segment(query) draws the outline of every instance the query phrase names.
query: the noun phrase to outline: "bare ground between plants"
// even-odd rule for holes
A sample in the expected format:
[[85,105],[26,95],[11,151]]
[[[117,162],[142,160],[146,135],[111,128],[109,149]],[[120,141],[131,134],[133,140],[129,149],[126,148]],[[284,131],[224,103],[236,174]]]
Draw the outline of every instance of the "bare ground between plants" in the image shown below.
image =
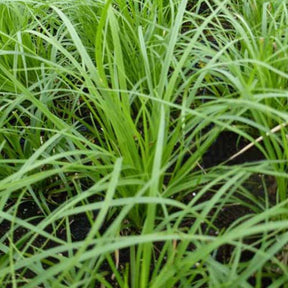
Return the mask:
[[[206,169],[215,166],[226,160],[246,145],[245,141],[238,141],[238,136],[231,132],[223,132],[213,144],[203,158],[202,166]],[[244,216],[255,212],[243,205],[236,203],[230,204],[222,208],[213,222],[217,230],[211,228],[203,224],[203,230],[207,229],[206,233],[216,236],[219,230],[225,230],[238,219]],[[272,204],[275,203],[275,180],[272,178],[265,178],[263,183],[263,175],[252,175],[246,185],[260,201],[264,201],[264,184],[269,192],[269,199]],[[27,199],[18,206],[17,217],[26,221],[32,224],[37,225],[45,216],[33,200],[34,199]],[[89,232],[91,225],[85,213],[69,217],[70,230],[73,241],[83,241]],[[2,219],[0,226],[0,238],[5,240],[5,244],[9,246],[9,239],[13,239],[15,243],[23,242],[26,236],[29,231],[23,227],[18,227],[11,232],[11,222]],[[263,156],[256,148],[252,148],[229,163],[231,165],[262,160]],[[45,249],[49,249],[59,245],[41,236],[37,236],[30,247],[26,252],[31,253],[38,248]],[[224,245],[218,248],[215,259],[221,263],[228,263],[234,248],[229,245]],[[119,261],[118,266],[121,271],[130,260],[129,249],[119,250]],[[65,202],[67,195],[63,193],[53,198],[48,208],[52,211]],[[102,268],[107,281],[118,287],[114,279],[112,271],[109,272],[109,265],[104,264]],[[59,225],[56,231],[56,237],[65,241],[66,239],[66,232],[65,225]],[[247,251],[243,251],[241,258],[242,263],[248,261],[253,257],[253,253]],[[192,225],[194,220],[186,220],[181,224],[181,228],[187,228]],[[271,279],[263,277],[262,283],[264,288],[273,282]],[[34,273],[27,268],[24,274],[27,279],[34,277]],[[44,230],[49,233],[55,233],[55,228],[50,225]],[[244,243],[252,245],[258,239],[244,239]],[[154,243],[155,251],[161,250],[162,243]],[[17,202],[15,200],[10,200],[6,207],[6,210]],[[211,196],[208,192],[200,201],[208,201]],[[185,202],[190,201],[193,196],[189,194],[182,200]],[[124,234],[134,233],[138,232],[127,229]],[[249,281],[253,286],[256,280],[252,277]],[[53,263],[57,259],[46,259]],[[212,219],[214,211],[211,211],[210,215]],[[191,245],[189,249],[193,249],[193,245]],[[26,239],[23,244],[30,239]],[[105,226],[109,226],[108,222]]]

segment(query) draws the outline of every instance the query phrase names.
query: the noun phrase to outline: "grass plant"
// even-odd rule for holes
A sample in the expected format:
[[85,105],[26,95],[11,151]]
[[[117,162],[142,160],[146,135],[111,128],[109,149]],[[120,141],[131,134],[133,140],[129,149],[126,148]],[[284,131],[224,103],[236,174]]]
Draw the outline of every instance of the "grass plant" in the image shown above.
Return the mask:
[[[122,0],[14,1],[1,0],[0,5],[0,262],[0,287],[88,288],[92,287],[151,288],[166,287],[288,287],[287,254],[288,237],[287,162],[288,153],[287,124],[288,49],[287,26],[288,10],[287,1],[188,0],[126,1]],[[225,133],[237,139],[213,150]],[[245,154],[252,149],[262,156],[249,162]],[[233,220],[233,212],[246,211]],[[246,146],[243,151],[238,142],[244,142]],[[255,176],[258,182],[252,186]]]

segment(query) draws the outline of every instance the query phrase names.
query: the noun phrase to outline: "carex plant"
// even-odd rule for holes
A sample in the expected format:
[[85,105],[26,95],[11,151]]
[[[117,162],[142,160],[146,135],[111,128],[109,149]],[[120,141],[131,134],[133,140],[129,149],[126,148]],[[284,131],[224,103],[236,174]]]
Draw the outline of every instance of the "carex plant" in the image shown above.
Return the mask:
[[[184,1],[113,1],[62,1],[1,1],[0,74],[1,224],[6,233],[1,233],[1,252],[0,281],[3,287],[171,287],[261,287],[265,281],[275,280],[274,288],[287,283],[284,248],[287,244],[286,161],[287,157],[286,66],[287,40],[285,36],[287,1]],[[240,141],[255,148],[263,155],[254,162],[233,164],[229,157],[238,156],[227,154],[225,158],[208,165],[206,159],[217,141],[228,131]],[[73,227],[78,217],[86,221],[87,229],[82,238],[77,236]],[[25,203],[36,206],[37,213],[29,217],[22,211]],[[269,195],[270,188],[265,180],[267,175],[276,178],[277,188]],[[231,207],[235,211],[241,207],[247,211],[229,223]],[[236,143],[227,143],[216,154],[220,154]],[[255,186],[249,184],[255,175],[262,180]],[[261,197],[256,193],[260,186],[263,192]]]

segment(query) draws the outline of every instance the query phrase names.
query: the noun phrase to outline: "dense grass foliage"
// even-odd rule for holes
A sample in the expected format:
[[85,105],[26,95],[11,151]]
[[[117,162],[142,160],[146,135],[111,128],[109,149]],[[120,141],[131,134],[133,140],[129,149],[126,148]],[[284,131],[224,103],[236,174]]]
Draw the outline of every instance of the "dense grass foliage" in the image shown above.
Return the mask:
[[1,0],[0,5],[0,278],[1,287],[54,287],[113,287],[150,288],[166,287],[288,287],[287,249],[288,241],[287,159],[288,155],[287,127],[288,121],[288,39],[287,35],[288,7],[286,0],[263,1],[259,0],[159,0],[135,1],[127,0],[9,1]]

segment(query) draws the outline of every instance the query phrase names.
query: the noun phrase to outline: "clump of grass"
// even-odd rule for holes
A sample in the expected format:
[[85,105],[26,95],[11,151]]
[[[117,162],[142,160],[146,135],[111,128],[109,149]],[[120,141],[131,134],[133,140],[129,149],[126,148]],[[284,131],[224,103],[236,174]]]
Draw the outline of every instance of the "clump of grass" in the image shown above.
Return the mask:
[[[287,281],[287,182],[287,92],[287,73],[285,65],[287,49],[285,30],[287,1],[266,2],[258,1],[105,1],[82,0],[47,3],[43,1],[5,1],[1,3],[0,42],[0,130],[0,170],[1,207],[0,282],[3,287],[207,287],[260,287],[267,285],[282,287]],[[255,147],[262,156],[257,161],[245,163],[245,153],[232,140],[213,154],[225,154],[225,158],[207,165],[206,159],[216,143],[228,131],[248,147]],[[233,164],[228,161],[244,155],[244,161]],[[272,190],[265,178],[276,179]],[[254,186],[249,184],[256,175],[260,180]],[[240,215],[232,220],[231,212]]]

